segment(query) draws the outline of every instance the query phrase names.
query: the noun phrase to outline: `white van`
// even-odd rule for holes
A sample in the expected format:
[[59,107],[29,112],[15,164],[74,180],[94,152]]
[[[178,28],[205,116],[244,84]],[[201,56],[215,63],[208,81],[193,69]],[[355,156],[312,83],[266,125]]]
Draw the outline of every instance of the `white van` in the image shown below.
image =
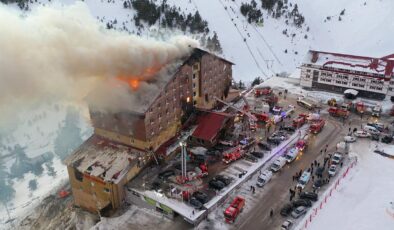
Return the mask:
[[287,163],[291,163],[294,159],[295,160],[299,153],[299,150],[298,149],[294,147],[295,148],[291,148],[287,153],[285,156]]
[[375,127],[367,125],[366,124],[363,128],[363,130],[371,134],[379,135],[380,133]]
[[301,176],[299,180],[298,181],[297,188],[301,187],[299,188],[304,189],[308,182],[309,182],[311,175],[311,173],[307,171],[304,171]]
[[285,158],[281,156],[282,157],[280,157],[276,160],[275,161],[271,166],[271,171],[276,172],[277,172],[285,165],[287,161],[286,162],[286,158]]
[[268,170],[266,170],[261,174],[260,174],[257,180],[257,186],[262,187],[266,184],[271,180],[273,174],[272,171]]

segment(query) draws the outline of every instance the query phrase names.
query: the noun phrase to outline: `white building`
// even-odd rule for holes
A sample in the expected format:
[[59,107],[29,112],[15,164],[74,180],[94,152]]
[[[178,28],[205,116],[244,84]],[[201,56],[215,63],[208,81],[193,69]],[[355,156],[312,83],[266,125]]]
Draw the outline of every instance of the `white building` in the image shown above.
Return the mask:
[[387,96],[394,97],[394,75],[393,71],[394,63],[394,54],[380,58],[376,58],[342,54],[317,51],[310,50],[306,56],[301,67],[301,72],[300,83],[303,88],[316,89],[342,93],[347,89],[354,89],[359,92],[358,96],[382,100]]

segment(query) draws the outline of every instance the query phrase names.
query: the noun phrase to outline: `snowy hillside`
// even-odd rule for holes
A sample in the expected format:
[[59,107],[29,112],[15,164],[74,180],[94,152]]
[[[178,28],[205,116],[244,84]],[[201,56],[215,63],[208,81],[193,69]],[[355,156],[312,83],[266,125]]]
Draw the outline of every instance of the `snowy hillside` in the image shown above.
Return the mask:
[[[0,189],[9,188],[4,185],[4,180],[13,190],[12,195],[6,197],[4,193],[0,194],[2,203],[8,197],[7,204],[11,218],[17,218],[23,216],[36,205],[52,191],[58,189],[57,187],[68,178],[67,170],[61,160],[85,139],[91,135],[92,130],[87,119],[87,112],[85,108],[75,105],[70,105],[66,103],[44,103],[34,109],[26,110],[18,116],[19,124],[6,134],[3,134],[0,143]],[[2,204],[0,207],[0,229],[2,229],[2,225],[8,218],[5,208]],[[1,177],[4,173],[8,176],[6,180]]]
[[[291,73],[300,65],[308,49],[312,49],[379,57],[392,53],[394,49],[394,45],[390,38],[394,33],[394,24],[390,23],[394,9],[394,2],[389,0],[352,0],[348,1],[336,0],[327,1],[323,0],[308,1],[302,0],[287,0],[290,11],[297,3],[299,11],[305,18],[305,23],[299,28],[290,23],[286,24],[286,19],[283,15],[279,18],[275,18],[266,10],[261,9],[261,1],[257,1],[257,8],[262,10],[264,22],[260,24],[248,23],[245,17],[240,12],[241,3],[250,3],[250,0],[168,0],[167,4],[179,7],[184,12],[199,12],[204,20],[207,20],[211,33],[216,30],[223,49],[223,55],[235,63],[234,70],[234,79],[239,80],[252,81],[256,76],[267,77],[284,72]],[[99,20],[104,26],[109,22],[117,21],[113,28],[145,36],[154,36],[158,25],[151,27],[145,25],[144,29],[138,29],[135,25],[133,18],[136,12],[133,8],[127,9],[123,8],[124,1],[120,0],[101,1],[91,0],[84,0],[93,16]],[[62,0],[54,1],[40,0],[36,3],[31,4],[30,9],[42,4],[49,4],[59,6],[72,4],[77,0]],[[193,37],[200,38],[195,33]],[[183,33],[180,31],[174,32],[170,33]],[[162,2],[157,0],[156,5]]]

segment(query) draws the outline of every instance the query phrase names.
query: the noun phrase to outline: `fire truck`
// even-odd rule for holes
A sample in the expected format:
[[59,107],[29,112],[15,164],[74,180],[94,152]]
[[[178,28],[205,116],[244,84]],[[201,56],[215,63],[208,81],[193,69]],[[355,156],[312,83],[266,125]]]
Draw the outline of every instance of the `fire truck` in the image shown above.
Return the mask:
[[359,114],[364,114],[365,110],[365,106],[363,102],[357,102],[356,105],[356,112]]
[[334,107],[330,107],[328,111],[331,116],[336,117],[340,117],[347,118],[349,115],[349,111],[343,108]]
[[302,139],[298,141],[295,146],[296,146],[297,149],[302,152],[303,151],[307,148],[308,142],[307,144],[307,140],[303,139]]
[[309,132],[310,131],[312,133],[316,134],[320,132],[323,128],[325,124],[325,120],[321,119],[318,120],[313,122],[310,126]]
[[262,87],[256,88],[254,89],[255,93],[255,97],[259,97],[265,95],[269,95],[273,92],[272,91],[271,87],[267,86],[266,87]]
[[245,199],[242,197],[237,195],[228,208],[224,211],[224,216],[227,223],[234,223],[234,222],[237,217],[242,211],[245,204]]
[[228,164],[239,159],[243,157],[245,153],[241,148],[242,147],[238,147],[240,146],[233,148],[223,153],[223,159],[222,159],[224,163]]
[[305,124],[306,122],[306,115],[304,114],[300,114],[298,117],[293,120],[293,126],[294,128],[298,128]]
[[270,117],[269,118],[269,114],[265,113],[253,113],[253,115],[259,120],[257,121],[265,122],[269,121]]

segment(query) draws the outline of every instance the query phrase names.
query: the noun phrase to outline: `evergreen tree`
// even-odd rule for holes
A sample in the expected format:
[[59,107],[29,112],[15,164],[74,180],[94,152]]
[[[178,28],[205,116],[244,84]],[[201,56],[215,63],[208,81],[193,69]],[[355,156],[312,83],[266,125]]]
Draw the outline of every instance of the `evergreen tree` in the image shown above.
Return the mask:
[[11,172],[11,176],[17,178],[23,178],[23,175],[28,172],[32,170],[32,166],[30,162],[30,158],[28,158],[25,152],[25,148],[23,148],[19,145],[16,145],[12,151],[11,152],[15,157],[15,161],[11,167],[10,172]]
[[216,32],[215,31],[211,41],[213,44],[213,50],[219,53],[222,53],[222,48],[221,46]]
[[30,191],[35,191],[37,188],[37,183],[36,179],[31,180],[29,181],[29,185],[28,186]]
[[262,81],[263,80],[259,77],[256,77],[252,82],[252,87],[256,85],[259,85]]
[[0,158],[0,202],[5,206],[13,197],[15,193],[15,191],[12,187],[8,182],[8,174],[2,160]]
[[56,154],[63,160],[83,142],[81,135],[81,131],[78,126],[79,120],[79,114],[73,109],[69,108],[66,115],[65,120],[63,125],[58,132],[58,136],[55,140],[54,145],[55,154]]

